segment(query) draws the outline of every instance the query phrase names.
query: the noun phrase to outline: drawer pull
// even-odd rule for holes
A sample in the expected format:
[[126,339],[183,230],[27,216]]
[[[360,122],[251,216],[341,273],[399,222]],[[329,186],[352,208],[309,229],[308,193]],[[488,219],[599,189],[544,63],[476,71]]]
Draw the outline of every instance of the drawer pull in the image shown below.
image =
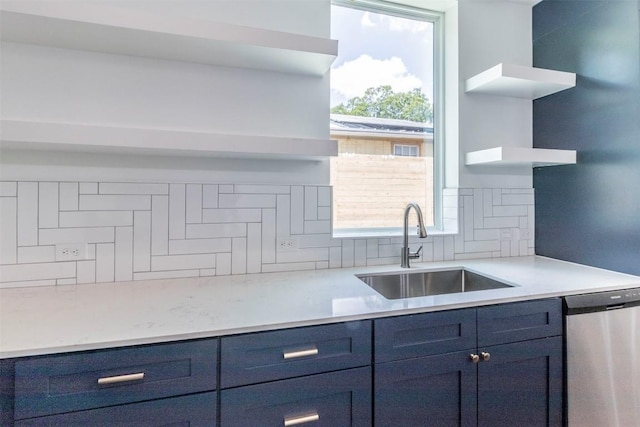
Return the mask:
[[107,385],[119,383],[126,382],[141,380],[144,378],[144,373],[134,373],[136,374],[131,374],[99,378],[98,381],[98,385]]
[[285,427],[298,425],[311,422],[318,421],[319,417],[318,413],[313,413],[305,415],[296,417],[286,418],[284,420],[284,425]]
[[284,359],[291,359],[295,358],[311,356],[316,355],[318,354],[318,350],[317,348],[314,348],[310,349],[297,351],[285,352],[283,354]]

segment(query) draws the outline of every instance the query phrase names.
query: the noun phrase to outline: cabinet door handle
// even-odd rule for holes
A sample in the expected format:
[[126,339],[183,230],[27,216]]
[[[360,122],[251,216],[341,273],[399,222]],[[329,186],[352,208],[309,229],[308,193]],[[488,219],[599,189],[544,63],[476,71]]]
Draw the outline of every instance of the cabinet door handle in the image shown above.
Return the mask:
[[311,349],[301,350],[297,351],[285,352],[283,354],[283,358],[286,359],[290,359],[310,356],[317,355],[319,351],[316,347]]
[[120,376],[103,377],[98,379],[98,385],[106,385],[119,383],[126,382],[141,380],[144,378],[144,373],[134,373],[136,374],[118,375]]
[[469,355],[469,359],[474,363],[478,363],[480,359],[479,355],[473,353]]
[[491,356],[489,352],[481,352],[481,356],[483,361],[489,361]]
[[284,426],[286,427],[298,425],[311,422],[318,421],[319,419],[319,413],[315,412],[310,414],[295,417],[285,418],[283,421]]

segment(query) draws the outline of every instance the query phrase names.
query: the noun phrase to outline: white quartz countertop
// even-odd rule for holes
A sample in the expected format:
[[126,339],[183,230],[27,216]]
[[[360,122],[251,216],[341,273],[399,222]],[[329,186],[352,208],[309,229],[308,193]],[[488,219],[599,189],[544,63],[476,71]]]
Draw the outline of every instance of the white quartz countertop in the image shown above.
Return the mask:
[[398,265],[342,269],[198,278],[6,289],[0,289],[0,358],[7,358],[227,335],[241,333],[457,308],[608,290],[640,287],[640,277],[536,256],[413,264],[411,271],[462,267],[514,285],[510,288],[394,300],[387,300],[358,279],[355,274],[401,271]]

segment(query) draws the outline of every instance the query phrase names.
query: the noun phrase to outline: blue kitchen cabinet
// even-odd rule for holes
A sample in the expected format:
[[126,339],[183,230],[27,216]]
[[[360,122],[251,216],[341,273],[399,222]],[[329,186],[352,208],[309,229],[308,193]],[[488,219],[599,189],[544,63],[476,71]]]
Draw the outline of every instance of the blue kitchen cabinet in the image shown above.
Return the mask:
[[221,391],[221,427],[282,426],[304,425],[317,426],[341,426],[368,427],[372,425],[371,356],[371,321],[366,320],[223,337],[221,341],[221,371],[220,375]]
[[[396,350],[390,349],[374,356],[374,416],[377,426],[490,426],[513,425],[558,426],[562,425],[562,332],[560,299],[553,299],[415,315],[408,319],[404,316],[376,320],[374,326],[376,342],[395,343]],[[446,351],[435,355],[438,340]],[[441,332],[439,335],[433,331],[434,323]],[[474,331],[475,336],[470,340],[468,331]]]

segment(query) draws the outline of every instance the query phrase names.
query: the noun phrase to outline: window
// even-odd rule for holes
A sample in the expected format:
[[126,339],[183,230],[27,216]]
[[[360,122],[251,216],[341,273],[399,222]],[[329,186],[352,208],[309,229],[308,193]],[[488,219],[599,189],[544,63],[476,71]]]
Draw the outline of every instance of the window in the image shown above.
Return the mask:
[[393,156],[398,156],[419,157],[419,147],[416,145],[409,145],[393,144]]
[[335,235],[372,235],[398,232],[402,225],[402,214],[407,203],[415,201],[421,206],[426,225],[437,226],[440,220],[437,211],[441,189],[438,155],[440,151],[434,119],[440,114],[439,97],[439,48],[440,17],[438,13],[372,0],[333,0],[331,37],[339,41],[339,54],[331,69],[331,138],[339,142],[339,155],[331,160],[331,184],[333,188],[333,225]]

